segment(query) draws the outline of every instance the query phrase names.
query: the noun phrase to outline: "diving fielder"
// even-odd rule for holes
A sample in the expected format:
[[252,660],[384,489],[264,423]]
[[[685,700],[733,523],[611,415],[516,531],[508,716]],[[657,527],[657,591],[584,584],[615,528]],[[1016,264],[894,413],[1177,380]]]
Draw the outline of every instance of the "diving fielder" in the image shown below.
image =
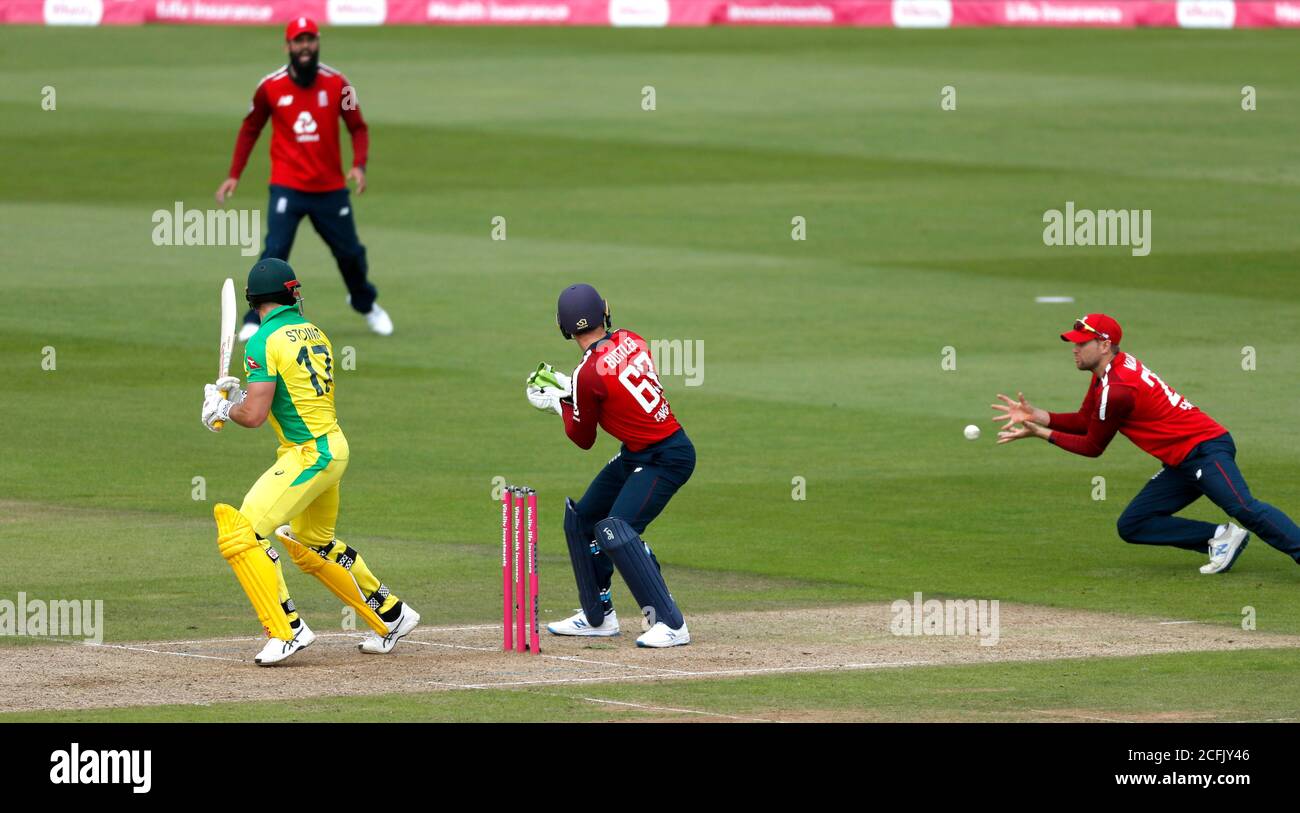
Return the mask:
[[[352,308],[365,316],[373,333],[390,336],[394,327],[388,314],[375,302],[377,291],[368,280],[366,249],[358,240],[346,180],[354,180],[358,196],[365,192],[369,136],[368,127],[360,111],[354,88],[341,73],[319,62],[319,32],[315,21],[301,16],[287,24],[285,35],[288,64],[260,80],[238,135],[227,179],[219,186],[215,197],[220,204],[235,193],[239,178],[266,122],[272,121],[270,198],[267,210],[267,235],[261,259],[276,258],[288,261],[300,221],[305,215],[330,248],[347,288]],[[346,124],[353,144],[353,164],[345,180],[340,161],[339,118]],[[245,342],[257,331],[258,315],[250,308],[238,337]]]
[[647,630],[635,641],[639,647],[661,648],[689,644],[690,635],[682,615],[663,580],[657,559],[641,535],[694,472],[695,448],[673,414],[657,376],[646,340],[627,329],[612,330],[608,305],[590,284],[568,286],[559,296],[556,320],[565,339],[574,339],[584,354],[571,378],[543,363],[526,381],[526,395],[533,407],[561,415],[568,438],[584,450],[593,447],[599,426],[623,443],[619,452],[596,476],[579,502],[566,498],[564,528],[582,609],[568,619],[547,625],[551,634],[573,636],[618,636],[619,624],[609,593],[616,567],[644,613]]
[[[1164,464],[1124,510],[1117,523],[1119,536],[1128,543],[1170,546],[1209,554],[1209,562],[1200,568],[1202,574],[1226,573],[1245,549],[1251,532],[1300,563],[1300,528],[1278,508],[1254,498],[1235,462],[1236,447],[1229,432],[1173,389],[1136,358],[1120,350],[1121,326],[1106,314],[1090,314],[1079,319],[1060,339],[1073,343],[1076,368],[1093,373],[1088,390],[1078,413],[1053,413],[1031,406],[1020,393],[1016,401],[999,393],[994,421],[1004,421],[997,444],[1035,436],[1070,452],[1090,457],[1099,457],[1118,431]],[[1220,525],[1173,516],[1204,494],[1243,527],[1230,522]]]
[[302,317],[300,285],[288,263],[278,259],[263,259],[249,271],[245,298],[259,317],[260,327],[245,347],[246,390],[240,388],[238,377],[229,376],[206,386],[201,419],[211,431],[220,431],[215,423],[231,421],[249,428],[260,427],[268,418],[279,439],[276,462],[252,486],[238,510],[223,503],[214,506],[219,548],[242,584],[270,639],[254,660],[264,666],[278,663],[311,644],[316,637],[297,612],[284,580],[279,555],[266,539],[275,533],[298,568],[315,576],[374,630],[358,645],[362,653],[386,654],[419,623],[420,615],[374,576],[358,552],[335,537],[340,481],[349,461],[349,445],[336,419],[332,345],[322,330]]

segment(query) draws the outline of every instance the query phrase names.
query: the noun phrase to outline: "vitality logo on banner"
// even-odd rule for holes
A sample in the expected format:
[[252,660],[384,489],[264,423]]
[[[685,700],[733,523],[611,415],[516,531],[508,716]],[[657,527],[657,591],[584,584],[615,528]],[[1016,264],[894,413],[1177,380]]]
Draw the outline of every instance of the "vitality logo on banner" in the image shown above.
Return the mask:
[[953,10],[951,0],[893,0],[891,12],[894,25],[900,28],[946,28],[952,25]]

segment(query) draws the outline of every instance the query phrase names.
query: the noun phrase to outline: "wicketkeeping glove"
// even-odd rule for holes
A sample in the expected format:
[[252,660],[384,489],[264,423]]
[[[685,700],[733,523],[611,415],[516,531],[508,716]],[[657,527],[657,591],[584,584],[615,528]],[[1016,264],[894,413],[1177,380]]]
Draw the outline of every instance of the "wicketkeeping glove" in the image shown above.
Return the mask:
[[571,396],[571,377],[556,370],[550,365],[544,362],[539,364],[535,371],[530,374],[526,380],[526,386],[535,387],[562,398]]
[[563,415],[560,400],[560,395],[553,390],[531,385],[527,385],[526,390],[526,396],[529,402],[536,408],[543,411],[552,411],[558,414]]

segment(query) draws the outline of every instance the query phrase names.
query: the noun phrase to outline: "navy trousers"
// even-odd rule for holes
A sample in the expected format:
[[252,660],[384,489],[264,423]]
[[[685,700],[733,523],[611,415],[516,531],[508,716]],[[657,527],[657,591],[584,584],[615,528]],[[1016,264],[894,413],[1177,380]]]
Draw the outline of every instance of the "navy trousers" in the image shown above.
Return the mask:
[[1166,545],[1205,553],[1217,529],[1215,524],[1172,516],[1203,495],[1208,497],[1239,525],[1300,563],[1300,528],[1285,513],[1253,496],[1235,462],[1236,447],[1229,433],[1221,436],[1201,443],[1177,466],[1164,466],[1135,497],[1120,516],[1117,525],[1119,535],[1128,543]]
[[[643,535],[648,524],[660,514],[674,494],[687,482],[694,470],[696,459],[695,449],[684,430],[680,429],[671,436],[638,452],[627,451],[626,446],[599,472],[576,505],[583,533],[588,538],[594,538],[594,523],[609,517],[621,519],[628,523],[639,535]],[[597,583],[602,593],[608,592],[615,566],[602,552],[595,556]]]
[[[267,234],[261,259],[272,258],[288,260],[301,219],[306,216],[332,252],[351,298],[351,306],[362,314],[370,312],[378,291],[368,281],[368,267],[365,248],[358,239],[348,189],[322,193],[309,193],[271,184],[267,215]],[[251,317],[245,320],[257,322],[256,312],[250,311]]]

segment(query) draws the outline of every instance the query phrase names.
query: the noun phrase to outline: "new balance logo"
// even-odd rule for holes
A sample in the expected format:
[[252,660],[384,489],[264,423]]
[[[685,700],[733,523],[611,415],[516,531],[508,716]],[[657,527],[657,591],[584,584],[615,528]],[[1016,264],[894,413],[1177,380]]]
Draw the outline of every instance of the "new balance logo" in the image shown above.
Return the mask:
[[277,102],[277,107],[285,107],[293,105],[294,97],[290,93],[289,95],[282,95]]

